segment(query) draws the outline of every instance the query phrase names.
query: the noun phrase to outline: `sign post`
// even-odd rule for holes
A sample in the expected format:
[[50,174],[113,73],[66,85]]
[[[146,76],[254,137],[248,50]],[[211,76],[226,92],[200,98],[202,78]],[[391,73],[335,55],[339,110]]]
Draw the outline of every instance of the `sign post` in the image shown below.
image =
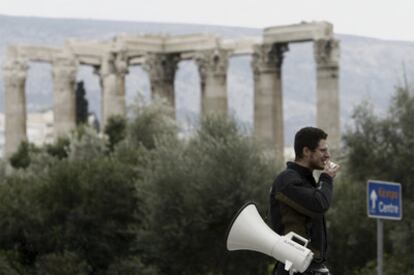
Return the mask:
[[375,180],[368,180],[367,189],[367,203],[368,217],[377,219],[377,275],[383,275],[383,219],[396,220],[402,220],[402,197],[401,186],[399,183],[387,182]]

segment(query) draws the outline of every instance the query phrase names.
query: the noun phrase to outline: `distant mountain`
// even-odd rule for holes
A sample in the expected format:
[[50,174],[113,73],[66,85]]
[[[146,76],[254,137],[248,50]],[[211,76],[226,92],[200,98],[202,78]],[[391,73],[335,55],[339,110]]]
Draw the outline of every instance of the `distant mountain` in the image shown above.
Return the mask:
[[[364,100],[371,101],[379,113],[385,113],[395,86],[402,83],[404,72],[410,83],[414,74],[414,42],[391,41],[347,35],[336,34],[341,43],[340,81],[341,117],[343,125],[349,124],[354,106]],[[6,47],[16,43],[61,46],[67,38],[97,39],[108,40],[120,33],[182,34],[197,33],[213,33],[228,38],[257,37],[262,35],[262,29],[183,24],[107,21],[4,16],[0,16],[0,64],[4,59]],[[312,43],[303,43],[299,44],[291,44],[283,65],[283,76],[285,131],[286,144],[290,143],[294,133],[299,127],[314,124],[316,111],[316,96],[315,67]],[[228,76],[229,104],[234,115],[249,128],[253,118],[253,82],[249,56],[231,58]],[[177,112],[179,121],[186,121],[188,117],[198,117],[200,95],[199,78],[196,65],[190,61],[182,61],[176,76]],[[52,107],[52,89],[51,66],[47,64],[31,63],[27,83],[27,104],[29,112]],[[130,72],[127,78],[127,101],[131,102],[139,93],[149,99],[149,82],[147,74],[139,67],[130,67]],[[100,89],[97,77],[89,66],[82,66],[78,74],[78,79],[85,82],[90,108],[100,115]],[[4,91],[2,75],[0,70],[0,113],[4,110]]]

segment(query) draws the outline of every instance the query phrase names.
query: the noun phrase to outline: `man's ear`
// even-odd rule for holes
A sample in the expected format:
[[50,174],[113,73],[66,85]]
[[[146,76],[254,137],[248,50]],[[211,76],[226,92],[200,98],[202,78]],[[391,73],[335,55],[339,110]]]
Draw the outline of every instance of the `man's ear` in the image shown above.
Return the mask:
[[305,146],[302,150],[302,152],[304,157],[308,157],[310,155],[311,151],[308,147]]

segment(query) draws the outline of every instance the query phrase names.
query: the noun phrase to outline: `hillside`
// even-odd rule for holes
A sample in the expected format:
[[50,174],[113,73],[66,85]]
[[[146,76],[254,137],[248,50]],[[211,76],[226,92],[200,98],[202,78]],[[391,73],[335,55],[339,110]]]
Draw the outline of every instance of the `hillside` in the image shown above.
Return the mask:
[[[349,124],[354,106],[364,100],[371,102],[379,113],[385,113],[395,86],[402,82],[404,69],[409,81],[414,74],[414,42],[389,41],[370,38],[338,34],[337,38],[341,40],[341,68],[340,75],[341,107],[341,117],[343,125]],[[213,26],[135,22],[123,22],[67,19],[56,19],[0,16],[0,63],[3,62],[6,46],[18,43],[62,46],[64,39],[74,37],[88,39],[109,39],[119,33],[166,33],[175,34],[198,33],[213,33],[230,38],[254,36],[261,36],[261,29],[255,29]],[[316,85],[312,43],[291,44],[283,66],[284,109],[285,119],[285,138],[289,145],[296,128],[315,123],[315,95]],[[250,127],[253,115],[253,81],[250,66],[250,57],[231,58],[228,77],[229,103],[231,110],[240,121]],[[177,108],[179,121],[186,121],[187,117],[197,117],[199,112],[200,90],[197,69],[192,61],[181,62],[176,76]],[[52,103],[51,65],[31,63],[27,83],[27,105],[29,111],[33,111],[50,108]],[[147,74],[139,67],[131,67],[127,80],[127,99],[129,103],[140,93],[149,98],[149,83]],[[100,89],[97,76],[93,75],[92,68],[82,65],[77,78],[85,82],[90,108],[98,114],[100,113]],[[0,113],[4,108],[4,90],[2,76],[2,71],[0,71]]]

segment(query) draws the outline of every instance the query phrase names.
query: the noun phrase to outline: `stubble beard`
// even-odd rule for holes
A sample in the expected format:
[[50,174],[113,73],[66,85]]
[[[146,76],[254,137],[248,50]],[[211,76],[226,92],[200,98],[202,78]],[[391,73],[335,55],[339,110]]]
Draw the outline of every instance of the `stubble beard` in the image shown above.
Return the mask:
[[325,163],[321,160],[312,160],[310,163],[311,169],[316,170],[323,170],[325,166]]

